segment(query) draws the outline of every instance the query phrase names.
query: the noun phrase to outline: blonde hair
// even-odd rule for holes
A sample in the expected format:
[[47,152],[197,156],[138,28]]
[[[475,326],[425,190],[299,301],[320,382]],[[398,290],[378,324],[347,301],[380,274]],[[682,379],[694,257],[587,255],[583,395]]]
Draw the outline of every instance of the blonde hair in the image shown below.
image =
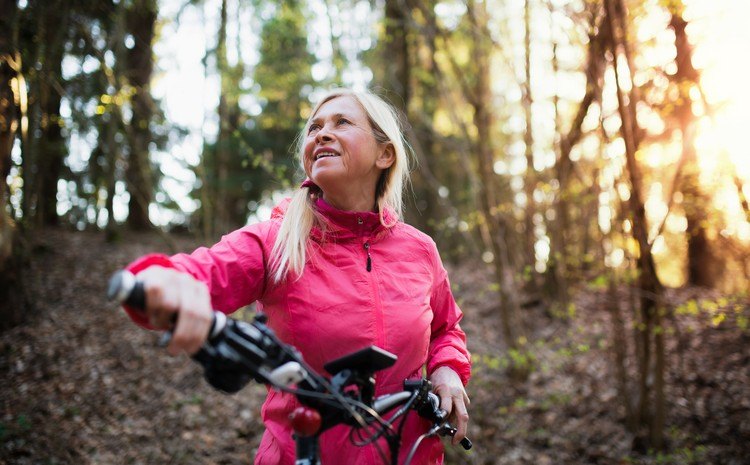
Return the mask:
[[[403,205],[402,193],[409,176],[409,161],[407,147],[400,127],[398,114],[395,108],[378,96],[368,91],[361,92],[343,88],[338,88],[330,91],[315,105],[307,122],[297,141],[297,156],[304,172],[304,141],[310,122],[322,105],[338,97],[349,96],[355,99],[365,111],[374,137],[379,144],[391,144],[395,153],[395,162],[382,173],[376,188],[376,201],[381,223],[387,227],[393,226],[402,215]],[[323,226],[323,219],[318,216],[313,204],[315,196],[310,187],[301,187],[293,195],[282,221],[271,255],[271,275],[273,282],[277,283],[285,279],[290,272],[298,277],[302,275],[305,265],[309,235],[314,225]],[[390,224],[386,224],[384,213],[388,208],[397,214]]]

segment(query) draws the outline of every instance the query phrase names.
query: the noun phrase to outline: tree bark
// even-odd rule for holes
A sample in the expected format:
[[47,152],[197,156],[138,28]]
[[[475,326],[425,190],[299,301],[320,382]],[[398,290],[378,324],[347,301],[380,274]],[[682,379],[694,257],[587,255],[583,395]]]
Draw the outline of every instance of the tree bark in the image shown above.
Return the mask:
[[[493,111],[491,107],[490,66],[491,46],[486,5],[481,2],[469,1],[466,9],[471,22],[472,48],[472,62],[475,67],[476,75],[469,101],[474,111],[474,122],[477,132],[475,151],[478,161],[480,182],[480,203],[485,222],[490,234],[490,242],[494,259],[493,264],[501,298],[500,305],[502,332],[508,346],[511,350],[521,350],[523,332],[520,317],[520,306],[518,298],[518,284],[516,280],[514,262],[508,246],[508,228],[501,211],[500,197],[497,188],[496,175],[494,171],[495,153],[492,143],[494,122]],[[514,367],[519,369],[515,374],[521,376],[528,367]]]
[[[480,184],[473,168],[471,149],[467,142],[454,147],[449,146],[453,141],[439,133],[435,126],[435,115],[441,107],[451,109],[456,105],[451,101],[450,78],[444,74],[437,60],[438,50],[438,36],[447,41],[447,32],[440,29],[434,10],[436,3],[432,0],[409,2],[420,13],[421,23],[413,19],[417,15],[413,14],[408,26],[416,30],[416,42],[410,55],[416,57],[412,72],[414,87],[410,93],[411,111],[409,118],[413,130],[406,126],[407,138],[412,146],[417,162],[412,179],[413,190],[416,201],[416,212],[407,209],[404,219],[433,237],[449,259],[465,258],[469,254],[478,258],[481,253],[477,238],[469,228],[462,228],[458,221],[463,199],[477,199],[476,187]],[[466,124],[453,110],[446,113],[454,126],[461,129],[465,137],[462,142],[470,140]],[[447,188],[449,195],[441,194],[441,189]],[[476,202],[470,202],[470,208],[474,211]]]
[[[623,312],[622,304],[631,308],[636,308],[637,302],[632,291],[632,286],[625,287],[626,297],[619,291],[618,272],[616,268],[612,268],[609,272],[608,288],[609,302],[609,309],[612,320],[613,341],[612,348],[615,364],[614,369],[618,392],[625,414],[625,427],[632,432],[638,429],[636,410],[634,399],[634,394],[631,388],[632,383],[628,374],[628,359],[629,349],[627,325]],[[607,237],[611,244],[615,234],[621,237],[625,236],[622,219],[622,209],[627,206],[619,202],[619,209],[613,216],[612,227]],[[636,358],[639,354],[639,343],[632,349]],[[631,260],[626,257],[625,273],[631,266]]]
[[[567,283],[570,279],[571,261],[572,252],[569,246],[571,241],[570,230],[572,225],[569,200],[573,166],[570,153],[583,136],[582,124],[592,105],[600,101],[605,64],[604,53],[610,34],[606,21],[597,21],[595,14],[590,27],[585,68],[586,84],[584,96],[579,103],[571,124],[566,133],[562,132],[558,111],[557,96],[555,96],[555,110],[556,132],[560,135],[557,147],[558,156],[554,168],[554,175],[558,183],[557,193],[553,202],[555,220],[549,223],[551,243],[550,258],[548,262],[548,282],[553,281],[552,285],[548,285],[556,296],[556,300],[565,308],[568,302]],[[556,76],[558,69],[557,56],[553,47],[553,71]]]
[[[106,106],[107,112],[103,115],[103,123],[100,130],[104,132],[104,145],[103,150],[107,160],[104,179],[107,195],[105,205],[108,215],[105,230],[105,237],[107,241],[113,241],[117,239],[119,232],[119,228],[114,216],[114,200],[118,175],[117,170],[118,165],[122,158],[122,153],[120,145],[116,143],[116,135],[122,129],[126,129],[120,106],[115,102]],[[113,68],[109,74],[108,84],[113,87],[112,91],[115,95],[122,94],[122,83],[121,77],[123,73],[125,32],[127,28],[127,14],[125,2],[121,2],[115,7],[114,16],[114,27],[109,41],[116,58]],[[134,146],[132,134],[129,133],[128,140],[131,146]],[[131,197],[138,194],[132,192]],[[100,63],[106,63],[102,59]]]
[[215,169],[216,179],[214,202],[214,218],[204,218],[205,221],[213,222],[212,233],[224,233],[229,231],[228,190],[229,160],[229,148],[232,129],[230,120],[229,83],[228,75],[229,69],[227,54],[227,0],[221,0],[220,21],[216,51],[217,65],[221,81],[221,89],[218,108],[219,126],[219,132],[216,144]]
[[608,297],[608,302],[607,306],[612,322],[612,350],[614,361],[614,366],[615,376],[619,399],[625,412],[625,417],[626,427],[631,431],[635,429],[633,408],[629,386],[627,368],[628,345],[626,336],[627,332],[620,304],[620,300],[617,287],[618,283],[615,270],[609,272],[607,299]]
[[131,129],[131,144],[126,175],[128,190],[130,194],[127,223],[132,230],[147,230],[153,226],[149,218],[149,206],[153,198],[154,185],[149,154],[149,146],[152,140],[150,124],[154,114],[154,104],[150,92],[150,85],[153,69],[153,44],[157,14],[157,7],[154,0],[135,0],[126,14],[126,29],[134,40],[134,46],[125,53],[126,68],[124,74],[134,91],[131,101],[132,106]]
[[692,108],[692,100],[689,89],[699,85],[699,73],[692,64],[692,48],[686,33],[687,22],[681,16],[681,1],[671,7],[672,13],[670,25],[675,34],[676,63],[677,71],[672,79],[678,90],[678,99],[675,103],[675,113],[680,129],[684,164],[679,186],[684,198],[683,202],[687,223],[688,261],[688,284],[709,287],[714,285],[714,274],[710,265],[714,262],[706,226],[708,218],[706,213],[710,208],[710,202],[700,186],[695,140],[697,123]]
[[0,260],[0,264],[10,255],[11,251],[13,219],[7,214],[6,206],[9,201],[8,188],[6,181],[11,169],[12,161],[11,154],[18,126],[18,119],[16,101],[12,83],[20,71],[20,55],[16,49],[13,34],[17,9],[15,0],[1,0],[0,5],[0,209]]
[[536,292],[535,269],[536,258],[535,253],[535,237],[534,216],[536,212],[534,193],[536,187],[537,177],[534,165],[534,154],[533,147],[534,143],[532,113],[533,99],[531,87],[531,0],[526,0],[524,11],[525,34],[524,38],[525,64],[525,78],[522,88],[523,103],[526,127],[524,133],[525,155],[527,165],[524,180],[524,190],[526,198],[526,204],[524,220],[524,237],[523,242],[525,250],[525,266],[528,270],[528,275],[525,271],[524,276],[528,276],[527,290],[532,293]]
[[35,166],[37,179],[36,208],[34,215],[36,225],[55,225],[59,222],[56,208],[58,183],[67,151],[62,131],[63,122],[59,112],[63,90],[62,81],[62,62],[69,19],[69,9],[68,2],[57,0],[42,5],[42,29],[40,33],[39,46],[43,48],[42,60],[38,83],[40,117],[39,126],[41,134],[38,140],[38,155]]
[[[214,234],[218,233],[223,234],[243,225],[246,219],[246,199],[238,191],[237,173],[232,171],[239,165],[236,161],[240,122],[240,110],[239,106],[240,84],[242,76],[242,63],[230,67],[228,56],[228,7],[227,0],[222,0],[218,38],[216,52],[217,66],[221,83],[218,112],[219,122],[219,131],[216,144],[214,166],[215,179],[213,208],[214,218],[203,217],[205,221],[213,222],[212,230]],[[291,97],[278,109],[283,109],[286,104],[292,105],[295,99]]]
[[15,0],[0,0],[0,330],[19,324],[28,312],[28,302],[26,298],[23,274],[25,251],[21,243],[14,219],[9,214],[8,205],[10,201],[8,186],[6,182],[12,163],[11,153],[16,139],[16,132],[19,126],[19,116],[16,103],[19,99],[14,90],[13,81],[20,79],[21,65],[21,57],[17,47],[15,36],[15,23],[18,12]]
[[111,242],[117,239],[118,235],[117,223],[114,217],[114,198],[116,191],[116,173],[118,161],[121,158],[120,153],[119,146],[116,142],[116,135],[119,129],[119,124],[118,112],[110,111],[105,116],[107,117],[103,125],[101,125],[100,130],[104,131],[103,138],[104,145],[103,150],[106,157],[106,166],[104,176],[104,186],[106,190],[106,195],[105,208],[107,212],[107,222],[105,226],[105,237],[107,241]]
[[[641,339],[643,358],[640,362],[640,390],[638,414],[640,423],[648,427],[647,446],[660,450],[663,446],[663,430],[665,418],[664,379],[664,347],[660,305],[662,290],[656,271],[650,244],[649,244],[644,202],[642,198],[642,177],[635,155],[640,139],[635,135],[640,132],[633,108],[637,102],[634,92],[626,96],[622,88],[621,78],[618,68],[618,57],[621,49],[627,55],[628,49],[623,26],[627,20],[624,7],[620,0],[605,0],[607,17],[612,35],[611,47],[618,103],[618,110],[621,120],[620,130],[625,146],[626,166],[631,186],[629,204],[633,221],[633,233],[639,248],[638,264],[640,297]],[[652,372],[652,336],[653,340],[654,359]],[[649,387],[649,381],[653,377],[653,388]],[[630,67],[630,80],[632,84],[632,69]],[[627,63],[633,62],[626,56]]]
[[410,97],[410,75],[409,50],[407,20],[407,2],[400,0],[386,0],[384,22],[385,26],[383,50],[385,54],[383,61],[386,69],[385,83],[386,87],[394,92],[401,100],[394,98],[390,100],[407,115]]
[[570,155],[572,148],[576,146],[583,136],[582,124],[592,105],[601,100],[602,84],[605,66],[604,53],[608,43],[611,39],[610,29],[606,21],[592,24],[586,62],[584,70],[586,77],[586,88],[583,98],[579,104],[571,125],[565,134],[561,135],[559,146],[559,155],[555,167],[556,176],[559,183],[559,191],[555,199],[556,227],[560,232],[552,251],[555,266],[562,267],[560,272],[567,278],[572,252],[569,245],[572,241],[570,235],[572,225],[569,200],[573,165]]

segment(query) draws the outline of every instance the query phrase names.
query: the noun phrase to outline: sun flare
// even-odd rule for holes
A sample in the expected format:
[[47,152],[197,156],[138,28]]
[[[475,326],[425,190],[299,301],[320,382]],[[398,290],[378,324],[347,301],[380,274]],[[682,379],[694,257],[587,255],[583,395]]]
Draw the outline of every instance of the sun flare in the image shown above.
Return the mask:
[[745,23],[750,14],[750,2],[739,2],[731,0],[702,1],[694,0],[688,3],[687,18],[691,23],[688,32],[694,45],[694,64],[701,72],[701,86],[708,106],[707,118],[701,118],[697,143],[702,162],[711,165],[705,158],[714,158],[714,162],[734,172],[745,181],[750,181],[750,149],[748,149],[747,136],[750,129],[750,87],[746,78],[750,72],[750,63],[745,58],[750,47],[750,30]]
[[750,29],[744,23],[750,15],[750,2],[739,2],[732,0],[686,0],[685,18],[689,23],[687,32],[694,47],[693,61],[695,66],[700,72],[700,90],[695,97],[694,111],[699,117],[695,142],[701,181],[707,191],[712,193],[714,206],[724,213],[726,226],[722,233],[729,233],[743,241],[750,241],[750,225],[743,210],[736,181],[746,186],[750,185],[750,150],[747,139],[750,128],[750,87],[746,79],[750,72],[750,62],[743,58],[750,49]]

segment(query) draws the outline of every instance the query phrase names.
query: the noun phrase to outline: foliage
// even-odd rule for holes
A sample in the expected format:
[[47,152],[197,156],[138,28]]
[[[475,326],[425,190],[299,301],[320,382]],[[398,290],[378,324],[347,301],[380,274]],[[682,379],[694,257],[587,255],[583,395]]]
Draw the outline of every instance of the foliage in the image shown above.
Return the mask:
[[[275,191],[289,188],[297,174],[292,147],[303,125],[302,116],[310,111],[308,97],[313,83],[310,70],[315,58],[309,53],[304,18],[300,3],[288,1],[274,6],[270,15],[264,22],[260,34],[259,63],[255,66],[253,78],[255,85],[249,89],[242,88],[244,66],[240,63],[220,71],[228,84],[222,88],[222,97],[229,102],[232,114],[221,116],[220,126],[227,131],[226,136],[204,146],[203,155],[203,166],[206,171],[194,195],[196,199],[205,200],[202,190],[221,183],[227,191],[228,201],[215,207],[228,209],[234,228],[243,225],[249,216],[255,213],[261,199]],[[242,96],[255,96],[263,110],[256,116],[249,116],[240,112],[239,103]],[[223,160],[217,159],[222,151],[232,155]],[[228,173],[225,178],[219,179],[222,169]],[[215,203],[215,198],[208,201]]]

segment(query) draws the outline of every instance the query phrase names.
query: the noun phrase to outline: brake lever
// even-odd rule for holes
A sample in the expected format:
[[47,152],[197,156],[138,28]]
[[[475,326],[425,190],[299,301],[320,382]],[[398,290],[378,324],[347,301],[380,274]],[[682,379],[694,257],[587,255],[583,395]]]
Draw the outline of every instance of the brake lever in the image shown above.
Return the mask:
[[[454,437],[458,429],[449,423],[447,422],[442,424],[437,432],[441,436],[447,436]],[[460,442],[460,444],[464,449],[468,451],[473,447],[473,443],[468,437],[464,437]]]

